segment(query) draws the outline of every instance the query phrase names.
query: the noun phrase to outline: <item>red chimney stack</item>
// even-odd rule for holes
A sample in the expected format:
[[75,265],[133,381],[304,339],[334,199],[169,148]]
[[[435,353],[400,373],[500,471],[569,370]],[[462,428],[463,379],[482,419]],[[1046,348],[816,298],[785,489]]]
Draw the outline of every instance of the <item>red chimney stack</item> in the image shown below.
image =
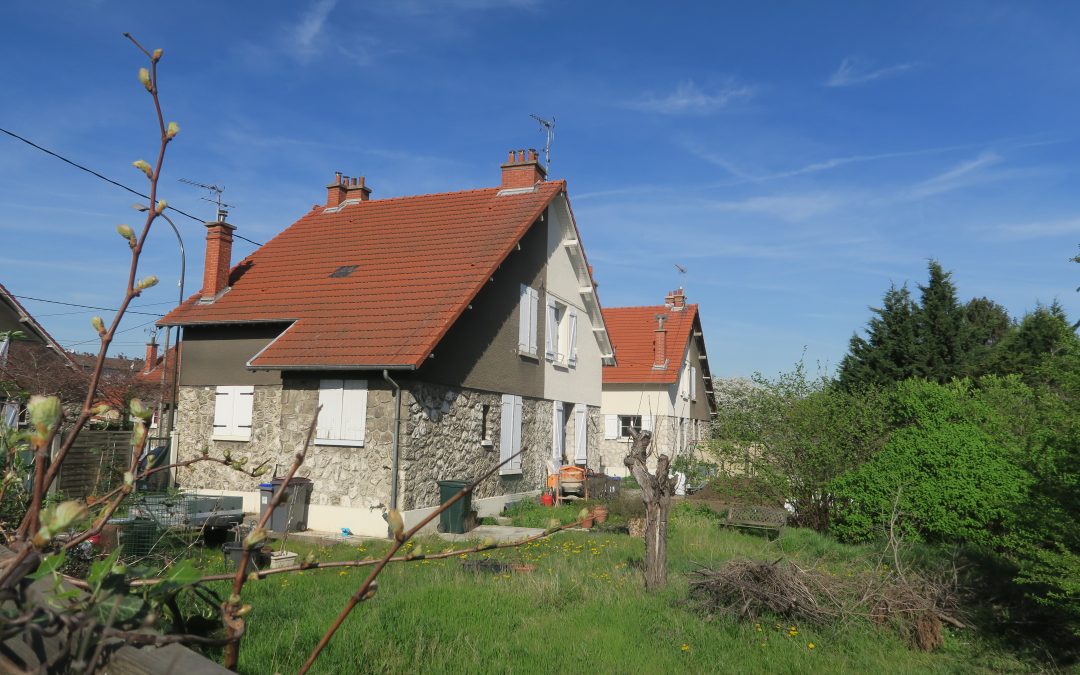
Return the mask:
[[535,184],[546,180],[546,169],[539,161],[537,150],[530,149],[526,150],[509,151],[508,161],[501,165],[502,173],[502,180],[501,185],[502,189],[532,188]]
[[146,354],[143,373],[148,373],[153,370],[156,364],[158,352],[158,346],[156,342],[156,336],[152,333],[150,339],[146,346]]
[[658,323],[658,327],[654,333],[654,356],[653,369],[660,370],[665,369],[668,364],[668,360],[666,352],[666,330],[664,326],[665,315],[660,314],[656,316]]
[[683,288],[680,287],[676,290],[671,291],[665,298],[665,305],[672,311],[681,311],[685,309],[686,305],[686,296]]
[[327,187],[328,193],[326,207],[336,207],[346,200],[368,201],[372,190],[365,186],[365,177],[349,177],[337,172],[333,181]]
[[219,214],[219,220],[207,223],[206,251],[204,267],[204,280],[200,302],[206,304],[214,302],[218,297],[228,289],[229,275],[231,268],[231,250],[233,238],[232,234],[236,227],[224,221],[224,214]]

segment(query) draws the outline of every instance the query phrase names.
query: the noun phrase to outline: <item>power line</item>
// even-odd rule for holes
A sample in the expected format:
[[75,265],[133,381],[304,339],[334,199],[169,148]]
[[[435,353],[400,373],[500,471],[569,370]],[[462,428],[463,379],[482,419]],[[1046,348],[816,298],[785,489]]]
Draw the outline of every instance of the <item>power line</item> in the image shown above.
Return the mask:
[[[0,132],[8,135],[26,144],[66,163],[78,169],[88,173],[104,181],[149,201],[149,196],[141,193],[132,188],[107,177],[96,171],[67,158],[32,141],[4,128],[0,128]],[[204,220],[170,205],[168,209],[202,224]],[[233,232],[233,237],[261,247],[263,245]]]
[[[116,331],[115,335],[129,332],[149,325],[156,322],[152,320],[123,330]],[[72,347],[88,343],[100,341],[100,337],[95,337],[93,338],[74,343],[70,343],[65,346],[66,350]],[[126,344],[134,344],[132,343],[123,343]]]
[[[85,305],[67,302],[20,295],[11,294],[15,297],[21,299],[82,308],[87,309],[105,311],[119,311],[118,308],[111,308]],[[154,313],[142,312],[134,310],[127,310],[125,314],[137,314],[149,316],[160,317],[165,315],[158,313]]]

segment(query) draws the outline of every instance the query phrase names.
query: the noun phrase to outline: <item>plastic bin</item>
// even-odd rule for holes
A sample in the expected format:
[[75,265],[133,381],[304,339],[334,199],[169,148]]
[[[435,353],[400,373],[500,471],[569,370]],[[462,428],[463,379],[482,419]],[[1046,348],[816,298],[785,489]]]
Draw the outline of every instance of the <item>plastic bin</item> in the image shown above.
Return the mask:
[[[471,510],[471,493],[469,493],[440,514],[440,522],[438,528],[440,532],[458,534],[466,533],[466,516]],[[461,480],[444,480],[438,482],[440,494],[440,503],[445,503],[451,499],[465,487],[469,485],[471,481]]]
[[[268,528],[272,531],[280,533],[304,531],[307,527],[308,511],[313,484],[310,479],[299,477],[293,477],[287,486],[281,503],[275,508],[268,521]],[[275,490],[284,482],[283,478],[274,480],[269,483],[260,484],[260,519],[265,512],[269,505]]]

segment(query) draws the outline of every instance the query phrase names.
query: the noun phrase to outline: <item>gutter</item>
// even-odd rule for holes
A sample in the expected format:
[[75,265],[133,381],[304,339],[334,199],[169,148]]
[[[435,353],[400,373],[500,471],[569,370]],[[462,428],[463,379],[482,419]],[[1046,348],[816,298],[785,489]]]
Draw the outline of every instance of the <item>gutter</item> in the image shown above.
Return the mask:
[[392,479],[391,490],[390,508],[394,510],[398,510],[399,450],[399,437],[401,402],[401,387],[391,378],[387,369],[383,369],[383,377],[394,389],[394,397],[395,407],[394,424],[392,446],[392,458],[391,475]]

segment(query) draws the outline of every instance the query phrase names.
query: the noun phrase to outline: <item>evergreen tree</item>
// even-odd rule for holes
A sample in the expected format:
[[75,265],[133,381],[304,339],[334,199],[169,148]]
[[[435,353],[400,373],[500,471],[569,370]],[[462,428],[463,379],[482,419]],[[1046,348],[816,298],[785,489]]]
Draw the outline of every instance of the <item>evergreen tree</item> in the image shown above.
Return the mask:
[[1080,354],[1080,340],[1073,325],[1069,321],[1061,305],[1055,301],[1049,307],[1040,305],[1033,311],[1024,316],[1018,327],[1007,335],[996,347],[992,365],[994,371],[1001,374],[1019,374],[1027,380],[1038,379],[1036,374],[1041,364],[1049,358]]
[[995,353],[994,349],[1016,326],[1003,306],[985,297],[971,299],[963,308],[963,330],[964,375],[970,377],[979,377],[990,372],[992,359]]
[[926,286],[920,285],[921,301],[918,313],[917,334],[922,359],[921,376],[944,383],[964,373],[964,312],[957,298],[956,289],[951,280],[951,272],[945,272],[937,261],[931,260],[929,264],[929,279]]
[[862,386],[887,384],[920,375],[921,355],[916,333],[918,309],[905,285],[898,288],[893,284],[885,294],[881,308],[871,308],[875,315],[868,323],[866,339],[853,334],[848,353],[841,362],[839,373],[840,386],[846,390],[853,390]]

